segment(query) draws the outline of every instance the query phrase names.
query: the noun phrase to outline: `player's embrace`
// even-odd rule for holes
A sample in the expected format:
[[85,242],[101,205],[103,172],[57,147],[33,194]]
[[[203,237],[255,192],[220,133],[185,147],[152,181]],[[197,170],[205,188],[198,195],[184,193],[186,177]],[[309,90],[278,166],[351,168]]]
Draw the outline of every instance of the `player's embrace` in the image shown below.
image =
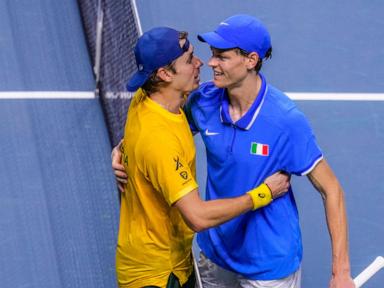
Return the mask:
[[[207,64],[213,69],[213,80],[203,84],[190,95],[184,108],[191,128],[202,136],[207,152],[207,175],[206,198],[213,201],[205,203],[200,200],[196,190],[185,194],[192,186],[181,193],[185,196],[169,202],[173,208],[177,208],[186,222],[197,231],[204,230],[197,234],[197,241],[201,249],[199,268],[204,288],[260,287],[300,288],[301,282],[302,244],[298,213],[292,189],[275,201],[261,209],[243,214],[219,226],[207,229],[233,217],[243,209],[226,201],[241,201],[245,192],[259,185],[257,193],[250,193],[255,203],[263,203],[260,198],[267,195],[268,189],[262,183],[266,177],[277,171],[284,171],[290,174],[306,175],[322,196],[332,245],[332,272],[329,288],[353,288],[354,284],[350,274],[347,221],[343,189],[324,157],[306,117],[284,93],[271,85],[260,71],[265,59],[270,58],[272,51],[271,38],[265,25],[254,17],[247,15],[235,15],[221,22],[215,30],[198,36],[199,40],[209,44],[213,55]],[[148,163],[141,168],[148,180],[151,174],[171,179],[192,174],[189,170],[174,170],[187,167],[193,172],[194,163],[190,162],[191,154],[182,151],[191,147],[187,138],[178,138],[170,132],[177,128],[161,124],[154,128],[146,141],[155,138],[153,147],[144,150],[148,161],[156,159],[156,163],[164,163],[160,172],[148,172]],[[162,72],[166,83],[162,88],[174,88],[161,91],[179,98],[182,103],[181,83],[188,83],[185,70],[174,66],[175,72]],[[172,152],[166,157],[179,160],[173,170],[175,176],[169,176],[171,164],[166,165],[163,150],[167,147]],[[141,149],[129,146],[128,168]],[[128,125],[144,127],[141,121],[129,118]],[[135,173],[129,169],[128,187],[132,187]],[[170,109],[169,102],[159,101],[162,107]],[[190,186],[195,181],[188,179],[179,180]],[[154,93],[149,99],[172,99],[158,97]],[[156,130],[169,131],[160,137]],[[153,207],[149,207],[145,212],[153,214]],[[165,183],[158,182],[157,190]],[[177,134],[187,133],[180,130]],[[140,145],[148,145],[143,141]]]
[[119,287],[194,287],[195,283],[191,253],[193,231],[200,231],[221,224],[243,213],[268,205],[272,200],[288,190],[289,184],[287,176],[281,173],[271,176],[256,188],[243,191],[239,197],[206,201],[200,199],[195,178],[195,149],[192,135],[185,115],[181,107],[185,100],[184,96],[199,86],[199,69],[203,63],[193,53],[193,47],[187,39],[187,33],[160,26],[147,32],[139,39],[135,49],[135,56],[139,71],[132,77],[127,86],[129,91],[137,91],[130,106],[126,123],[124,140],[122,144],[124,169],[128,175],[127,183],[121,198],[120,224],[116,257],[116,265]]

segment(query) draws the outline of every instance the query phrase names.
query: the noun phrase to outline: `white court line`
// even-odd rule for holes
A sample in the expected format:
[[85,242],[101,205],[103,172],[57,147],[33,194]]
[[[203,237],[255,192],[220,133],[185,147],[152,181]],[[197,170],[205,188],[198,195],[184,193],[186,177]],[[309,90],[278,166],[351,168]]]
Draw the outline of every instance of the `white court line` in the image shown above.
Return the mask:
[[92,91],[0,91],[0,99],[95,99],[95,93]]
[[[0,91],[0,99],[92,99],[96,98],[94,91]],[[302,92],[298,93],[294,92],[285,92],[289,97],[294,100],[319,101],[384,101],[384,93],[308,93]],[[113,97],[109,95],[105,95],[109,98],[115,98],[119,96],[119,95]],[[126,98],[125,94],[128,92],[121,92],[122,96]]]
[[298,93],[292,92],[285,92],[289,97],[294,100],[299,100],[332,101],[341,101],[339,100],[348,101],[384,101],[384,93],[308,93],[302,92]]

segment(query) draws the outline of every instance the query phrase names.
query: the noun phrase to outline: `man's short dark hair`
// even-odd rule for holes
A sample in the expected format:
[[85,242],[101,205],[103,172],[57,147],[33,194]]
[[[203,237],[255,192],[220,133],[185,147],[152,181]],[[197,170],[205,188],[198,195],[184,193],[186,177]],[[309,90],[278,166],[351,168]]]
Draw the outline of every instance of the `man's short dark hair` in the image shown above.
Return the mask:
[[[264,58],[263,59],[259,57],[258,61],[255,67],[256,74],[257,72],[258,74],[262,66],[264,60],[266,60],[272,58],[272,47],[270,47],[267,51]],[[239,48],[234,48],[235,52],[246,57],[250,54],[250,53],[246,51]]]

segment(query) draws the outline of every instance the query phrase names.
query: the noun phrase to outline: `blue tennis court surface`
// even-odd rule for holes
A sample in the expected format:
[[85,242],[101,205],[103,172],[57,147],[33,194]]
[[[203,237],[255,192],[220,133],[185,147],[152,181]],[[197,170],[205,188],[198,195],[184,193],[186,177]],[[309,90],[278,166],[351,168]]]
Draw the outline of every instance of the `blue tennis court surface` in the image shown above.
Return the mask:
[[[116,287],[114,255],[118,223],[118,199],[110,164],[110,144],[100,104],[93,94],[94,84],[89,55],[86,46],[76,0],[64,1],[0,1],[0,122],[0,288],[13,288]],[[44,99],[4,99],[17,95],[23,98],[31,97]],[[49,91],[82,91],[82,93],[58,93]],[[73,98],[62,100],[45,98],[55,98],[59,95]],[[16,94],[8,91],[19,91]]]
[[[92,94],[94,80],[76,0],[60,1],[14,1],[6,0],[0,2],[0,144],[0,288],[115,287],[114,256],[118,222],[118,199],[110,164],[110,144],[99,99],[5,99],[8,91],[81,91]],[[323,93],[323,100],[311,101],[297,100],[297,104],[309,118],[325,155],[345,189],[350,231],[350,251],[353,277],[378,256],[384,254],[384,208],[384,184],[382,175],[384,170],[384,24],[383,16],[384,2],[376,0],[307,1],[213,0],[136,0],[143,31],[155,26],[164,25],[188,31],[196,52],[206,63],[210,54],[209,47],[195,40],[197,33],[211,31],[220,21],[233,14],[246,13],[259,17],[269,29],[272,36],[273,58],[262,67],[267,80],[275,86],[289,93]],[[305,177],[294,177],[295,194],[299,210],[304,241],[303,288],[326,288],[331,270],[331,251],[321,198]],[[196,137],[198,152],[198,179],[202,189],[205,185],[205,150],[200,138]],[[380,271],[364,287],[369,288],[384,287],[384,271]],[[336,93],[353,93],[359,101],[333,101]],[[202,80],[210,80],[211,71],[206,64],[202,70]],[[377,101],[365,101],[363,92],[376,96]]]
[[94,100],[0,100],[0,129],[2,137],[0,143],[1,158],[0,167],[0,288],[23,287],[111,287],[115,286],[114,255],[118,218],[117,212],[118,202],[111,170],[108,164],[110,147],[99,103]]

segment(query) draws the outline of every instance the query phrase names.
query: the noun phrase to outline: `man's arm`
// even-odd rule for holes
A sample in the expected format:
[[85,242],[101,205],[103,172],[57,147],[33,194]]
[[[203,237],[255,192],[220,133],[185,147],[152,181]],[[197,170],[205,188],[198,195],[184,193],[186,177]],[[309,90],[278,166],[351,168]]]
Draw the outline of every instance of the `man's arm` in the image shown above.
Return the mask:
[[[277,172],[270,176],[264,181],[267,185],[271,191],[273,200],[283,195],[288,189],[290,185],[290,175],[286,174],[283,172]],[[124,186],[127,182],[127,175],[124,167],[121,162],[122,155],[121,151],[122,139],[118,145],[113,148],[111,155],[112,163],[112,167],[114,172],[118,187],[120,192],[124,192]]]
[[[174,204],[179,210],[188,226],[193,230],[197,232],[219,225],[237,216],[253,209],[255,209],[255,199],[248,193],[235,198],[218,199],[216,200],[204,201],[200,198],[197,188],[177,201]],[[271,192],[272,199],[278,198],[287,192],[290,185],[290,177],[284,173],[280,173],[278,172],[267,178],[264,183],[266,184]],[[259,194],[260,186],[253,190]]]
[[325,208],[326,218],[332,246],[332,275],[329,288],[346,288],[355,287],[350,274],[350,265],[348,247],[348,234],[346,212],[344,194],[342,188],[333,172],[325,160],[323,158],[309,174],[308,177],[312,184],[320,193],[323,199]]
[[[230,199],[223,199],[211,201],[203,201],[199,196],[197,188],[180,199],[174,204],[180,211],[189,227],[196,231],[200,231],[227,221],[232,218],[255,208],[255,202],[249,194],[245,194],[239,197]],[[275,199],[283,195],[287,192],[290,185],[290,176],[282,172],[278,172],[265,179],[264,183],[267,185],[271,193],[272,199]],[[112,160],[112,165],[119,190],[124,193],[124,187],[127,182],[127,175],[121,161],[122,154],[120,148],[121,142],[113,148],[111,156]]]

